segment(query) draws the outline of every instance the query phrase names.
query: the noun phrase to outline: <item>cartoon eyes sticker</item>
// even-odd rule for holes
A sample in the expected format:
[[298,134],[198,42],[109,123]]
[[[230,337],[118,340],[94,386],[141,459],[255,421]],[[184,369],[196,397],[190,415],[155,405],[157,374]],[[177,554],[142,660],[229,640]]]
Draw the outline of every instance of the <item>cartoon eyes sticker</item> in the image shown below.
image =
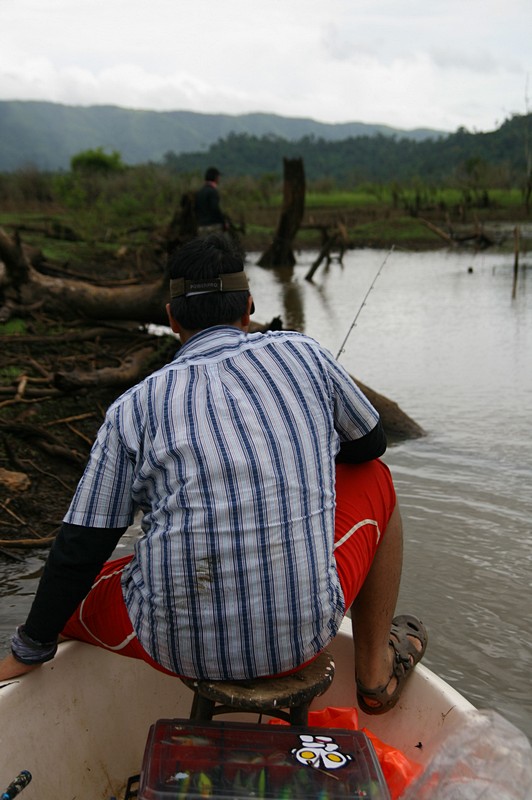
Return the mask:
[[302,764],[316,768],[337,769],[343,766],[353,759],[351,756],[340,751],[338,746],[331,737],[325,736],[315,736],[304,734],[299,736],[302,746],[291,751],[297,760]]

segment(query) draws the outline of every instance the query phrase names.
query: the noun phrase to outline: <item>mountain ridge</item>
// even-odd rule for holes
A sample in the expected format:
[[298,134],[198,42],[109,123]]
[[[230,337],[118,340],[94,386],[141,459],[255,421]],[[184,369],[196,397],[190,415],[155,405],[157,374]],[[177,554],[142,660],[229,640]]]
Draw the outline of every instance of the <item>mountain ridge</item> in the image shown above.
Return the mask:
[[310,136],[332,142],[363,136],[382,136],[420,141],[448,136],[449,132],[423,128],[408,130],[394,128],[388,125],[357,122],[327,123],[308,118],[287,117],[263,112],[252,112],[240,115],[215,114],[187,111],[156,111],[137,109],[127,109],[112,105],[73,106],[44,101],[13,101],[0,101],[0,171],[7,172],[30,166],[49,171],[68,169],[72,156],[82,151],[100,147],[107,151],[119,151],[125,164],[131,165],[162,161],[167,153],[182,154],[208,150],[210,146],[231,134],[248,134],[252,136],[280,138],[293,142]]

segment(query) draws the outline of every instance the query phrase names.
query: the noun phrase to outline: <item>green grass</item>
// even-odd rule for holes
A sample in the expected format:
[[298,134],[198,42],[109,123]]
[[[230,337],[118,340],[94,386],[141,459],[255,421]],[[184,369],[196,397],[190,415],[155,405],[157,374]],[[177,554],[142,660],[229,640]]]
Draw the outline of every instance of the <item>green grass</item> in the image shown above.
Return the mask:
[[0,384],[10,385],[16,381],[23,373],[23,369],[13,366],[8,367],[0,368]]
[[38,223],[42,223],[45,218],[42,213],[23,211],[25,212],[9,212],[5,211],[0,213],[0,225],[16,225],[20,224],[22,219],[28,224],[32,221]]
[[350,241],[355,245],[362,243],[374,242],[393,244],[423,242],[434,239],[434,235],[429,232],[426,226],[414,218],[410,217],[402,217],[392,220],[379,220],[363,223],[349,230]]
[[22,334],[26,333],[27,329],[25,321],[19,318],[13,318],[6,322],[0,324],[0,335]]
[[518,189],[493,189],[489,191],[490,198],[501,208],[518,208],[523,206],[523,197],[522,192]]
[[306,244],[307,246],[312,245],[317,247],[321,247],[321,240],[319,232],[315,230],[300,229],[297,234],[297,241],[300,246]]
[[[416,186],[403,187],[383,186],[366,186],[350,191],[331,190],[327,191],[316,191],[308,188],[305,197],[305,206],[306,210],[321,209],[333,210],[337,209],[350,210],[400,207],[413,206],[417,200],[421,202],[421,206],[440,206],[449,208],[458,207],[465,202],[465,189],[458,187],[431,187],[420,184]],[[489,188],[487,191],[491,206],[502,208],[520,208],[523,204],[522,192],[516,188],[509,189]],[[272,199],[270,207],[279,209],[282,204],[282,194],[277,194]],[[470,191],[469,195],[473,200],[476,192]],[[477,195],[481,197],[482,191],[478,190]]]
[[307,192],[305,200],[305,204],[307,208],[352,208],[354,209],[369,206],[379,205],[390,200],[387,196],[378,196],[374,193],[366,191],[349,192],[348,191],[327,193],[317,192]]

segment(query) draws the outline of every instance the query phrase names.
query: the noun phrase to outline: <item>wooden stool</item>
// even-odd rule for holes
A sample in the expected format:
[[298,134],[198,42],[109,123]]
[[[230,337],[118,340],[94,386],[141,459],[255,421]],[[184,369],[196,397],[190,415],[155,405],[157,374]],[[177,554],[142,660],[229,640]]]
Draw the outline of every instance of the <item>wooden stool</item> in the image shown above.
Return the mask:
[[215,715],[234,712],[262,713],[288,721],[292,725],[307,725],[308,709],[313,698],[322,695],[329,687],[334,677],[335,665],[331,655],[324,651],[310,664],[299,671],[287,676],[276,678],[262,678],[238,681],[215,681],[181,678],[182,682],[195,692],[189,719],[208,721]]

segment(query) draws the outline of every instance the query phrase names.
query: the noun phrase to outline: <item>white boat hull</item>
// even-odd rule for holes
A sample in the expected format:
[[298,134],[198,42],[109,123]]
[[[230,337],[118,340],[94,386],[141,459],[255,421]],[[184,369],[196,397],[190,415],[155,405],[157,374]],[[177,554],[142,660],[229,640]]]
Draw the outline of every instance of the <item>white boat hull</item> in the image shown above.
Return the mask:
[[[20,796],[27,800],[105,800],[122,797],[127,778],[139,772],[150,724],[161,718],[188,718],[193,695],[180,680],[165,675],[136,660],[121,657],[98,648],[76,642],[61,644],[56,659],[24,677],[0,683],[0,791],[23,769],[30,770],[33,780]],[[359,722],[385,742],[399,748],[410,758],[425,764],[441,743],[475,708],[451,687],[422,665],[418,664],[397,707],[385,715],[368,717],[360,711]],[[346,621],[329,650],[333,653],[336,665],[335,679],[326,694],[316,700],[312,708],[356,706],[350,624]],[[223,716],[224,720],[256,721],[252,716]]]

